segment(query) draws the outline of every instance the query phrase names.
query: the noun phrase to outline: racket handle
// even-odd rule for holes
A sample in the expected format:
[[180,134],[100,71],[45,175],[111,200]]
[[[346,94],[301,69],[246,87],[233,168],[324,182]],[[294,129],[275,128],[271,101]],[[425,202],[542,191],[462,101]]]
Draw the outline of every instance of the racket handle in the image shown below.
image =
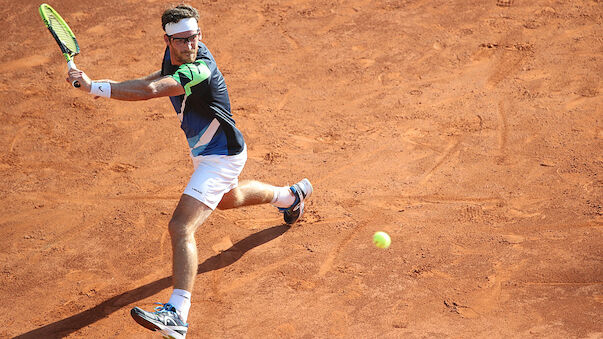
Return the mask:
[[[71,69],[76,69],[75,62],[74,64],[73,60],[69,60],[68,63],[68,67],[71,71]],[[76,80],[72,82],[72,86],[76,88],[82,87],[81,86],[81,84]]]

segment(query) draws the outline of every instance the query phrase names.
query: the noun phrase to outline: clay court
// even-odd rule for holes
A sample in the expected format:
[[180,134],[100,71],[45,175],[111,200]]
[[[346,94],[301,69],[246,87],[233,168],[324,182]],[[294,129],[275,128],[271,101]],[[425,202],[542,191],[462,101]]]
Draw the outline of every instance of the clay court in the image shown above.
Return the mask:
[[[315,186],[303,220],[289,228],[271,205],[215,212],[197,233],[200,264],[193,297],[188,338],[603,338],[603,288],[602,147],[603,3],[599,0],[444,1],[440,0],[326,1],[205,0],[188,2],[200,10],[203,40],[215,57],[227,83],[235,119],[248,144],[249,159],[241,177],[287,186],[307,176]],[[0,282],[2,338],[157,338],[134,322],[128,313],[134,305],[151,310],[154,302],[166,302],[171,294],[171,248],[167,224],[193,169],[180,123],[167,97],[136,103],[96,98],[74,89],[66,81],[66,63],[36,11],[41,2],[27,0],[1,8],[6,34],[0,43]],[[144,76],[160,69],[164,48],[160,15],[169,3],[156,0],[59,0],[49,3],[69,22],[83,51],[74,61],[94,79],[124,80]],[[393,245],[384,251],[371,244],[374,231],[389,232]]]

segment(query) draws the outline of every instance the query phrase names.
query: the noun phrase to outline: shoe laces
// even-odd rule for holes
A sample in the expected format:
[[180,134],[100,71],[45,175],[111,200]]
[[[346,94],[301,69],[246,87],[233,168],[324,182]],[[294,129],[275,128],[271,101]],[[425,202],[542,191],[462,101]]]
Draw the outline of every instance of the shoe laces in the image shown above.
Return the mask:
[[164,303],[154,303],[160,305],[160,306],[155,307],[155,309],[156,313],[175,312],[175,308],[170,304],[168,303],[162,304]]

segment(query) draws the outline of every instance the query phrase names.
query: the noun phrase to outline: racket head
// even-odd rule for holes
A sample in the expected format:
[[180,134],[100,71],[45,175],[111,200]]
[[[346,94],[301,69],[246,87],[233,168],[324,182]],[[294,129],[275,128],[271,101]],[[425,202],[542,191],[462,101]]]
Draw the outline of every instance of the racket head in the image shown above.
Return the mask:
[[62,17],[49,5],[44,3],[45,4],[40,5],[39,10],[40,15],[48,29],[56,41],[67,61],[69,61],[76,55],[80,53],[80,49],[74,34]]

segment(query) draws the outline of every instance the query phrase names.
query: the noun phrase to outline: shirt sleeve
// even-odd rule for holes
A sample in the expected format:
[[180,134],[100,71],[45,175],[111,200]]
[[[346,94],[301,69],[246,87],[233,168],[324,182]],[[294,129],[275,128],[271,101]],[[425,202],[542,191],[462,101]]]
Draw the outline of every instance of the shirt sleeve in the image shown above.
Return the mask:
[[174,79],[185,89],[185,94],[190,95],[193,87],[201,83],[210,77],[211,72],[207,66],[203,61],[195,61],[197,62],[184,64],[179,67],[174,74],[169,75]]

